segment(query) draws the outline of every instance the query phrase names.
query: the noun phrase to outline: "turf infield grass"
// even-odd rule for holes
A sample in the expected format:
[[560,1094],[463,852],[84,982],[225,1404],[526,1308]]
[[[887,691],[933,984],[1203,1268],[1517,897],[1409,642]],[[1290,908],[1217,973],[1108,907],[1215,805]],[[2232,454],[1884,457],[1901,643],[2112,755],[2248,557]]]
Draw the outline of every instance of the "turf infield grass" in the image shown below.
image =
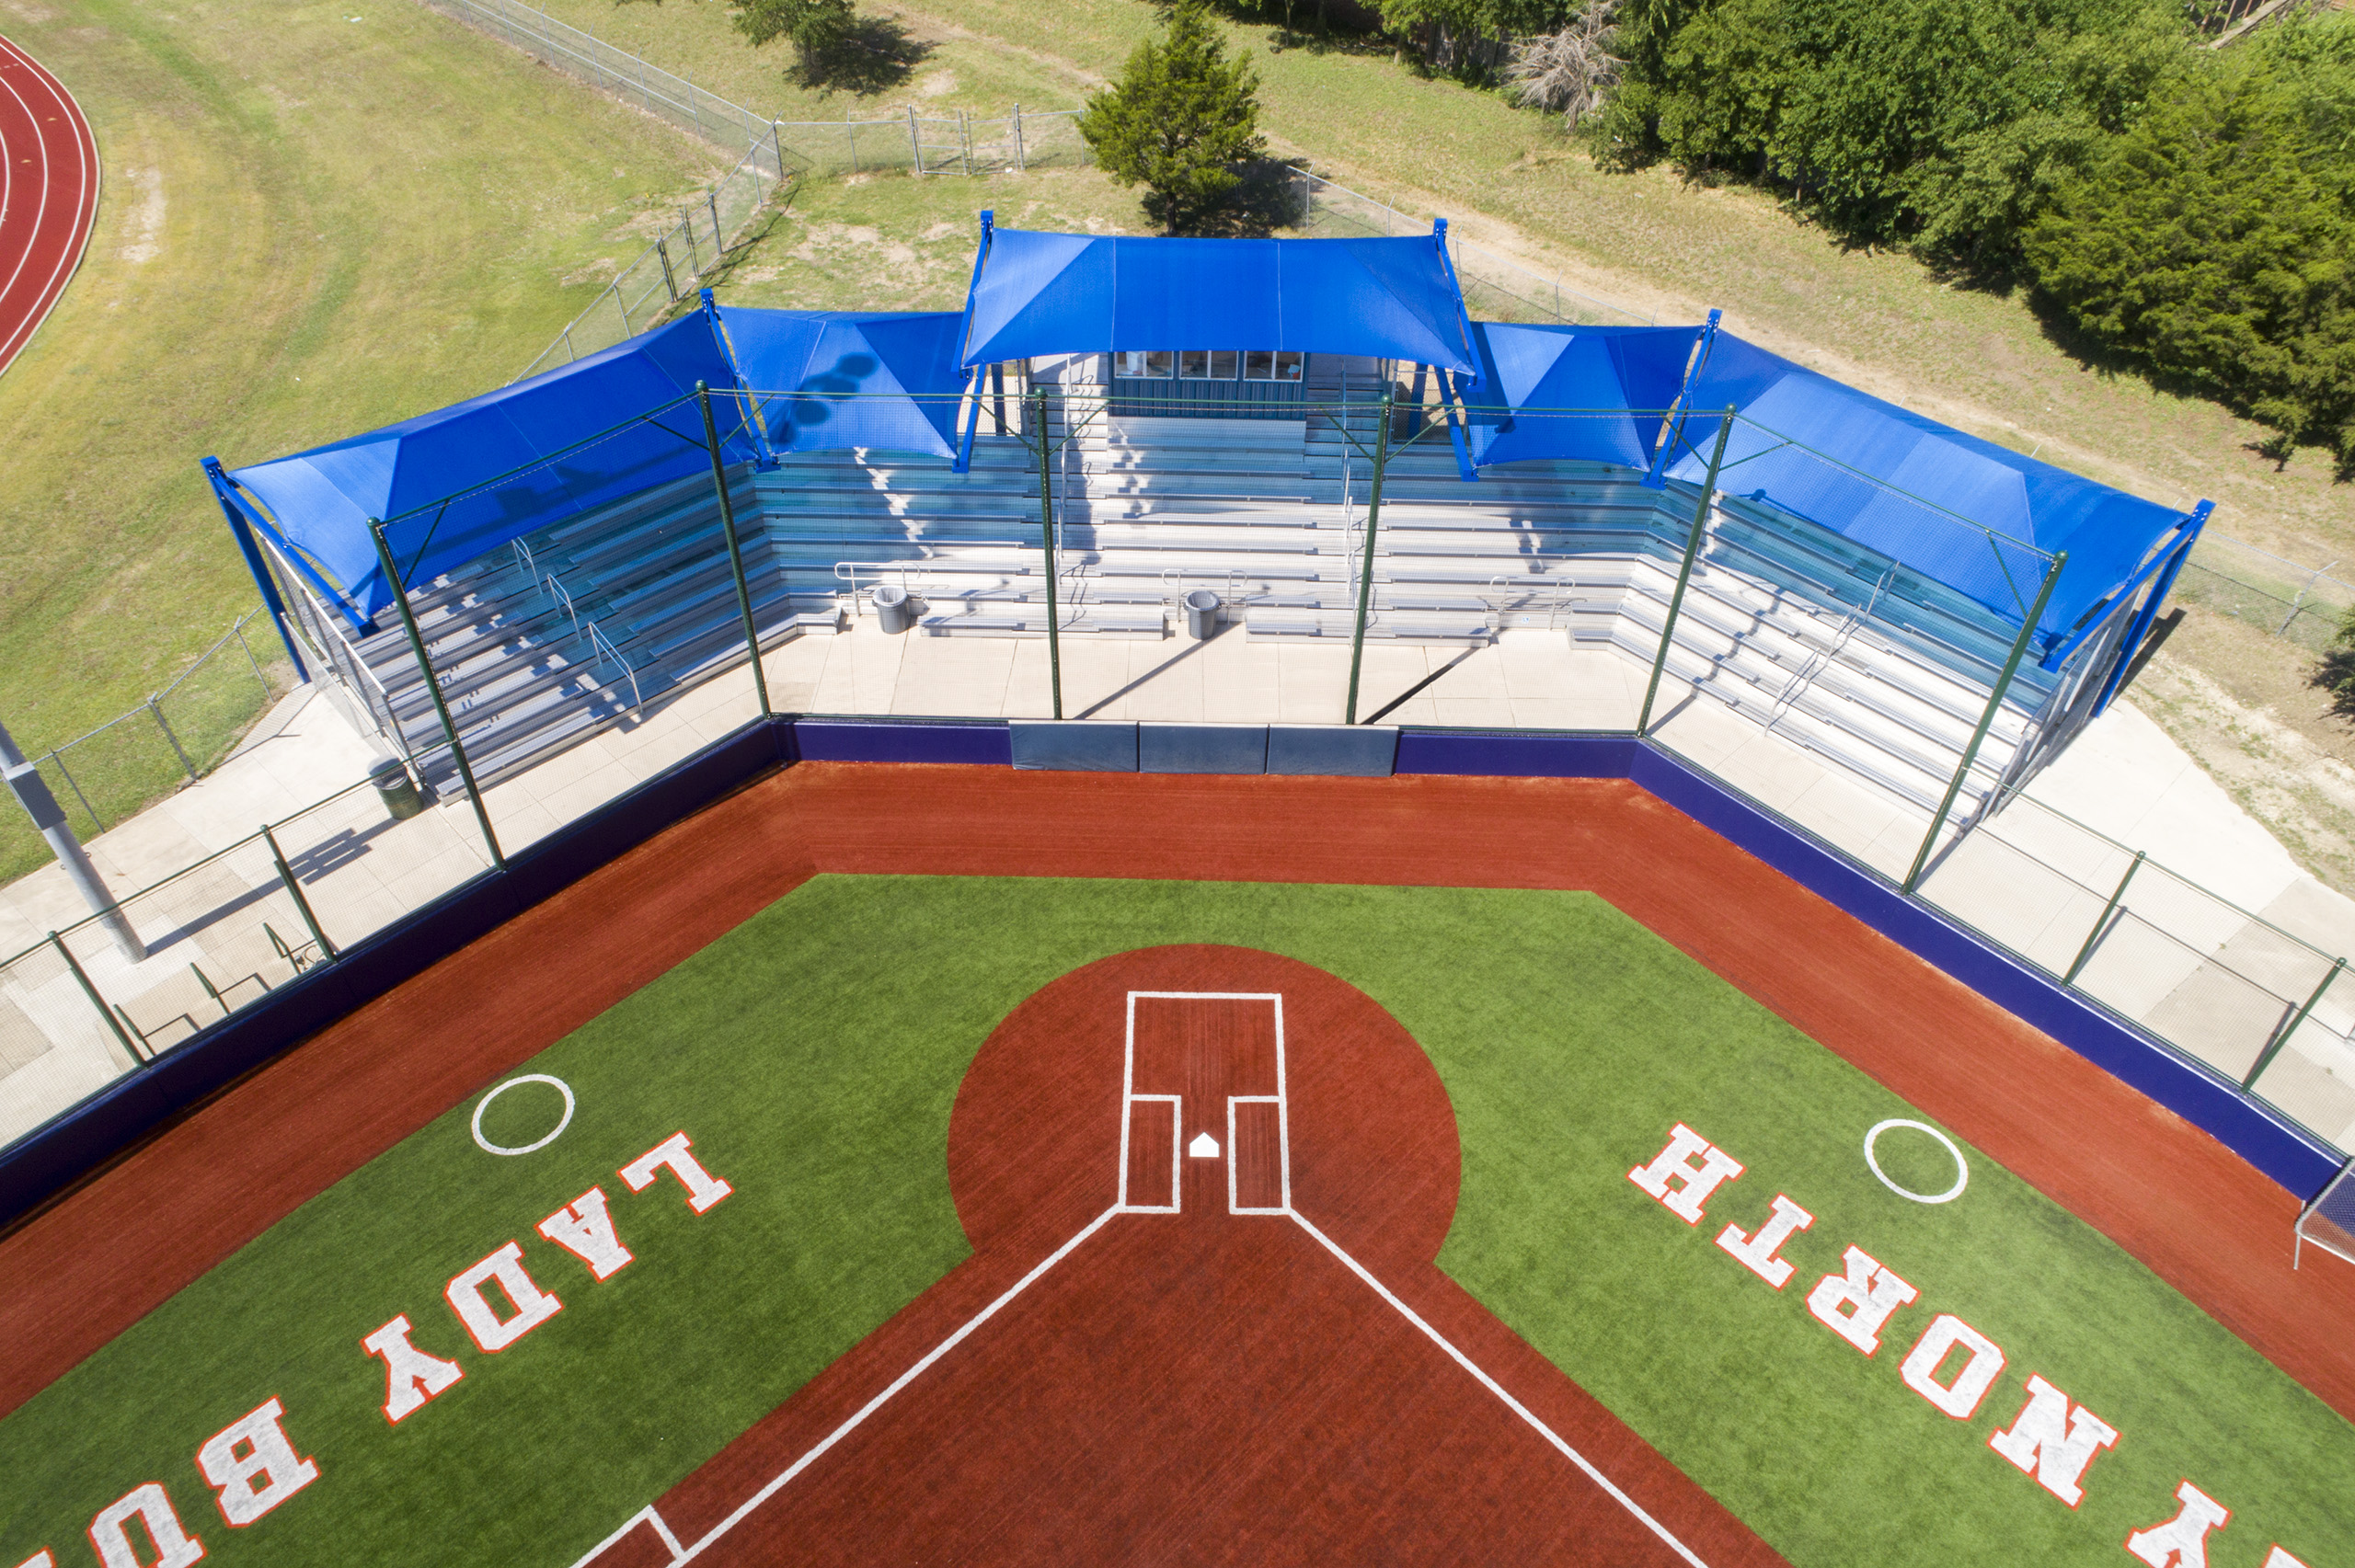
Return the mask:
[[[1799,1564],[2119,1562],[2125,1533],[2171,1515],[2183,1475],[2236,1510],[2210,1562],[2255,1568],[2271,1539],[2325,1568],[2348,1516],[2333,1480],[2355,1472],[2355,1431],[2100,1236],[1972,1151],[1970,1192],[1936,1209],[1890,1196],[1862,1164],[1862,1129],[1910,1108],[1591,895],[1517,891],[1046,880],[819,876],[521,1069],[562,1077],[579,1097],[572,1125],[539,1154],[500,1160],[473,1145],[470,1100],[299,1210],[0,1424],[0,1563],[52,1546],[61,1565],[86,1564],[91,1515],[143,1480],[158,1479],[220,1563],[570,1562],[964,1257],[942,1154],[962,1071],[993,1025],[1041,984],[1111,952],[1180,941],[1262,946],[1327,968],[1373,995],[1430,1051],[1453,1097],[1465,1150],[1463,1196],[1441,1265]],[[202,1438],[274,1394],[320,1481],[248,1529],[225,1527],[190,1462]],[[2088,1471],[2085,1504],[2074,1514],[1984,1447],[2017,1409],[2029,1370],[2049,1377],[2125,1434]],[[498,1356],[476,1352],[439,1299],[447,1277],[511,1237],[563,1311]],[[1937,1310],[1956,1311],[2013,1356],[1973,1420],[1952,1422],[1901,1386],[1895,1364]],[[1803,1296],[1853,1240],[1922,1288],[1869,1361],[1808,1317]],[[1683,1119],[1749,1163],[1690,1229],[1626,1180]],[[401,1311],[422,1346],[463,1364],[466,1379],[395,1428],[382,1421],[383,1375],[356,1341]],[[595,1183],[638,1261],[602,1284],[531,1227]],[[1784,1250],[1799,1272],[1779,1296],[1710,1244],[1726,1220],[1754,1226],[1780,1190],[1820,1217]],[[669,1177],[633,1196],[614,1170],[681,1127],[736,1194],[699,1218]],[[554,1123],[554,1092],[525,1087],[500,1097],[483,1122],[493,1142],[529,1143]],[[1893,1178],[1935,1191],[1952,1164],[1925,1139],[1890,1134],[1879,1150]]]

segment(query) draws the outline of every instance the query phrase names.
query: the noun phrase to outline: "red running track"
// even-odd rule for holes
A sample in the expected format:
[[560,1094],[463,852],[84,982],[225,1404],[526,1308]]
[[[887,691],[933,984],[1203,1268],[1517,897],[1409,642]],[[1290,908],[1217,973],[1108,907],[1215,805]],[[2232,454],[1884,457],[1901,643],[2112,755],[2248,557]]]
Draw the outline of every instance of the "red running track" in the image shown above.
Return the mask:
[[71,94],[58,79],[6,38],[0,38],[0,372],[22,350],[63,292],[81,258],[95,220],[100,179],[98,150],[91,129]]

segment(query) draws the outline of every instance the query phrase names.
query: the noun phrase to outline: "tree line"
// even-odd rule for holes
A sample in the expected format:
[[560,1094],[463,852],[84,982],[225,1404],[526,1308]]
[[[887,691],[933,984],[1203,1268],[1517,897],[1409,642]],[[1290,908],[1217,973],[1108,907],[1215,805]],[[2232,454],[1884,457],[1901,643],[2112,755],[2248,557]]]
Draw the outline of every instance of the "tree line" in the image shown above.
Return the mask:
[[[2087,357],[2141,370],[2161,384],[2215,398],[2269,428],[2268,454],[2284,461],[2299,443],[2329,449],[2342,478],[2355,477],[2355,17],[2306,9],[2242,31],[2248,0],[1378,0],[1386,25],[1435,39],[1448,29],[1522,32],[1503,76],[1573,121],[1607,168],[1668,162],[1694,173],[1774,188],[1849,243],[1903,246],[1964,282],[2026,288],[2060,334]],[[1549,48],[1557,64],[1553,85],[1544,86],[1539,56]]]

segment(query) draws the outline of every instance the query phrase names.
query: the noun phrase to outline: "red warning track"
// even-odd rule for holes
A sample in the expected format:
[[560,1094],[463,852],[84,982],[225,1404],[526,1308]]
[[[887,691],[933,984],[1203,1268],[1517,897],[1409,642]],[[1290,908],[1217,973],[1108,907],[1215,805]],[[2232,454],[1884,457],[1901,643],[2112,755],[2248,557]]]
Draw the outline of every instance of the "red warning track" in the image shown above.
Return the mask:
[[[1461,1160],[1453,1112],[1430,1059],[1384,1010],[1335,977],[1285,957],[1235,947],[1175,946],[1116,955],[1053,981],[1011,1013],[979,1052],[959,1091],[948,1143],[950,1185],[976,1255],[656,1505],[661,1527],[705,1564],[1034,1562],[1573,1562],[1645,1568],[1774,1566],[1784,1560],[1443,1276],[1432,1264],[1454,1211]],[[598,1554],[598,1568],[668,1563],[673,1553],[646,1519]],[[1123,1120],[1130,1123],[1128,1211],[1120,1212]],[[1133,1212],[1171,1207],[1170,1160],[1179,1148],[1177,1212]],[[1237,1130],[1252,1109],[1265,1110],[1256,1139]],[[1141,1196],[1136,1177],[1157,1166],[1159,1184]]]
[[1416,777],[1366,780],[1018,773],[1004,769],[820,764],[793,767],[668,831],[259,1070],[0,1241],[0,1414],[6,1413],[303,1203],[821,871],[1143,877],[1586,888],[1595,891],[2085,1219],[2342,1413],[2355,1417],[2355,1292],[2336,1259],[2289,1267],[2295,1200],[2218,1142],[1635,785],[1624,782]]
[[83,254],[96,216],[100,179],[98,148],[90,126],[64,85],[15,44],[0,37],[0,372],[24,349],[63,292]]

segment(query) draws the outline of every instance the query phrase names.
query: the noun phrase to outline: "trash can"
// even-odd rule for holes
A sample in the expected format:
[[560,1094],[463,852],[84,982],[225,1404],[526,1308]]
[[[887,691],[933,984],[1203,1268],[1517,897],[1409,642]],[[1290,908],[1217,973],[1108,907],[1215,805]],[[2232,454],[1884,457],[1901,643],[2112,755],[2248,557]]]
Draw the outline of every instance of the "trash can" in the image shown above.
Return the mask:
[[905,633],[914,624],[914,611],[905,588],[896,584],[880,584],[871,591],[871,602],[877,612],[880,628],[885,634]]
[[1205,640],[1214,635],[1221,604],[1220,595],[1213,590],[1204,589],[1187,592],[1183,601],[1187,617],[1189,635],[1198,640]]
[[390,817],[396,821],[412,818],[423,811],[426,802],[401,759],[386,756],[371,765],[369,776]]

